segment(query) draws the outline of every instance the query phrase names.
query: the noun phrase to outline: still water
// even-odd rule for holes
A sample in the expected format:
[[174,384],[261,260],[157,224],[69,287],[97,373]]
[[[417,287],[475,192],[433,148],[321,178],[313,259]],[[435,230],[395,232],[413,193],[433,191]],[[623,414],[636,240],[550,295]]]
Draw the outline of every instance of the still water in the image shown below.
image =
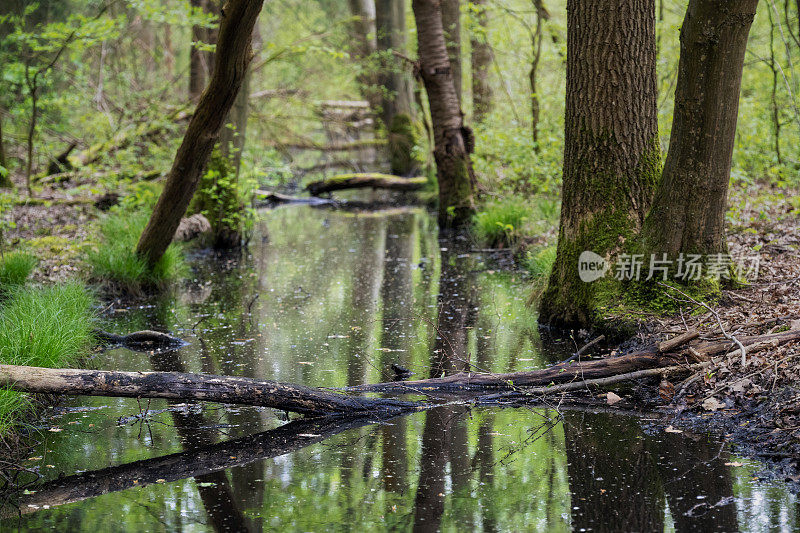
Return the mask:
[[[652,417],[542,407],[505,409],[447,406],[401,418],[338,423],[300,420],[274,410],[82,397],[48,411],[38,445],[24,464],[43,478],[12,499],[18,509],[6,505],[0,529],[11,531],[336,531],[340,530],[459,531],[794,531],[800,529],[800,502],[787,485],[762,477],[763,465],[734,455],[720,436],[666,432]],[[438,240],[435,222],[421,209],[358,214],[290,206],[263,212],[248,256],[238,263],[198,257],[194,283],[146,305],[118,310],[106,319],[105,328],[120,334],[143,329],[166,329],[191,343],[176,353],[150,354],[117,349],[96,356],[90,364],[102,369],[191,371],[255,377],[322,387],[338,387],[392,379],[391,363],[410,368],[420,378],[468,368],[500,372],[545,367],[554,357],[541,346],[534,313],[526,306],[529,290],[521,273],[500,270],[464,240]]]

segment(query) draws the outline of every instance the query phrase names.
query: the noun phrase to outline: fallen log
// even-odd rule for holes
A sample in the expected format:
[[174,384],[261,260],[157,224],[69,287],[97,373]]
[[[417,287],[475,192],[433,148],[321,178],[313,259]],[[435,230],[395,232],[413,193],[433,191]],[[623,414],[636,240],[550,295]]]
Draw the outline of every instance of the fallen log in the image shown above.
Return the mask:
[[257,206],[265,204],[269,205],[286,204],[303,204],[316,206],[317,205],[338,205],[335,200],[325,198],[293,196],[266,190],[256,190],[255,195],[258,200],[256,203]]
[[386,174],[374,173],[355,173],[335,176],[328,179],[309,183],[305,188],[312,196],[340,190],[364,188],[383,189],[399,191],[414,191],[422,189],[427,183],[427,178],[423,177],[405,178]]
[[396,400],[353,397],[298,385],[241,377],[173,372],[127,372],[77,369],[56,369],[22,366],[0,365],[0,385],[22,392],[56,394],[139,398],[158,398],[189,401],[207,401],[268,407],[313,416],[324,416],[361,413],[380,413],[399,414],[427,408],[423,404]]
[[[699,356],[706,360],[713,356],[726,353],[735,345],[731,340],[723,341],[701,341],[689,346],[686,353],[660,353],[657,346],[626,355],[587,361],[562,363],[540,370],[495,374],[463,372],[444,377],[402,382],[389,382],[348,387],[342,390],[349,392],[371,392],[404,394],[413,393],[448,392],[486,390],[513,390],[529,387],[547,387],[556,384],[598,379],[650,369],[673,366],[689,360],[689,348],[695,352],[690,359],[695,362]],[[774,334],[745,337],[739,340],[745,346],[759,345],[763,346],[769,343],[780,344],[800,339],[800,329],[796,329]]]

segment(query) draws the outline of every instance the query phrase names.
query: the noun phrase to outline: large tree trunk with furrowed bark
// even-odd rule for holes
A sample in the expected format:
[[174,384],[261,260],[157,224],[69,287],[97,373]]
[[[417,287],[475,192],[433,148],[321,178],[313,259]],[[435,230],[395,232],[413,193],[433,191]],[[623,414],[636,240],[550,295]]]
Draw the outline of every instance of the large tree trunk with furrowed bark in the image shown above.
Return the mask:
[[176,155],[165,185],[150,219],[138,243],[137,252],[151,267],[159,261],[168,247],[183,216],[193,196],[200,178],[226,118],[245,77],[251,57],[251,38],[254,25],[263,5],[263,0],[229,0],[222,15],[215,57],[214,71],[207,89],[203,93]]
[[713,254],[727,252],[724,236],[724,220],[727,204],[727,194],[735,136],[743,65],[749,31],[756,12],[757,0],[690,0],[681,31],[681,45],[671,138],[662,176],[643,233],[646,247],[658,255],[665,253],[674,256],[680,253]]
[[611,260],[638,234],[649,206],[660,168],[660,152],[657,134],[655,15],[655,0],[567,0],[567,53],[565,143],[562,203],[557,258],[540,306],[540,322],[564,326],[585,326],[596,320],[597,309],[603,305],[600,295],[611,291],[613,281],[607,278],[591,283],[581,281],[578,270],[578,258],[583,251],[592,251]]
[[445,227],[467,224],[474,210],[473,196],[474,180],[469,153],[473,143],[471,131],[465,127],[453,79],[453,73],[446,49],[439,1],[413,0],[412,5],[417,25],[419,63],[419,73],[423,80],[428,97],[434,132],[434,156],[436,160],[439,192],[439,224]]

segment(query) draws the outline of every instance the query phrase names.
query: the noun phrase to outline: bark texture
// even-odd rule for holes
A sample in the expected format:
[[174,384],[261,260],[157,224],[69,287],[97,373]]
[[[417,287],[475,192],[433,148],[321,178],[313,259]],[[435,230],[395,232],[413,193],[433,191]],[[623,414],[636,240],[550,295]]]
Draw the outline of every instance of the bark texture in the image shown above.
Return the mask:
[[471,131],[465,127],[453,79],[453,74],[445,44],[440,1],[414,0],[412,4],[417,27],[419,62],[419,72],[427,92],[434,133],[434,156],[436,161],[439,192],[439,224],[446,227],[466,224],[474,211],[473,195],[474,179],[469,153],[473,142]]
[[660,153],[657,135],[655,12],[654,0],[567,0],[567,56],[564,165],[562,202],[557,257],[540,309],[540,322],[564,326],[584,326],[593,322],[602,303],[599,297],[611,281],[581,282],[578,273],[578,256],[587,249],[611,260],[639,231],[650,204],[660,166]]
[[441,17],[448,57],[450,61],[456,94],[460,103],[462,94],[462,76],[461,53],[461,33],[460,0],[441,0]]
[[351,397],[297,385],[241,377],[173,372],[124,372],[75,369],[56,369],[22,366],[0,365],[0,384],[23,392],[76,395],[209,401],[269,407],[313,416],[374,411],[402,413],[407,410],[417,410],[418,405],[390,400]]
[[203,93],[189,124],[153,213],[138,243],[137,252],[151,267],[157,263],[169,245],[182,218],[191,200],[217,138],[246,74],[251,57],[251,34],[264,0],[229,0],[222,15],[217,46],[214,71],[208,87]]
[[477,0],[472,2],[476,11],[477,28],[473,32],[470,39],[471,53],[472,92],[473,114],[473,119],[476,124],[482,122],[491,109],[492,101],[492,91],[489,82],[489,71],[492,59],[491,49],[488,40],[488,14],[486,8],[486,0]]
[[724,238],[724,218],[738,112],[739,96],[744,58],[749,31],[756,12],[757,0],[690,0],[681,31],[681,42],[673,122],[669,148],[651,212],[648,216],[644,230],[645,245],[654,252],[674,255],[680,252],[706,254],[725,252],[727,248]]

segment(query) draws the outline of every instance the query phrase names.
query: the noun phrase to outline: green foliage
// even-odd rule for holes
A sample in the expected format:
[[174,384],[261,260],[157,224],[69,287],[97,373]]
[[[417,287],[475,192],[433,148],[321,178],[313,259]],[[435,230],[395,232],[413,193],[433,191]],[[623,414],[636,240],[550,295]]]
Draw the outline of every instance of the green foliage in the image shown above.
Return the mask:
[[189,209],[190,213],[202,213],[211,223],[215,246],[224,247],[237,247],[243,234],[252,227],[254,216],[252,212],[245,204],[245,196],[249,196],[253,190],[251,180],[238,180],[231,160],[223,155],[219,147],[215,147],[208,164],[207,169],[200,182]]
[[547,246],[534,250],[527,250],[524,265],[530,274],[532,278],[537,284],[542,283],[546,283],[547,278],[550,274],[556,258],[556,246]]
[[0,259],[0,291],[6,291],[20,285],[23,285],[37,264],[36,258],[30,254],[19,252],[14,252],[3,255]]
[[[94,318],[92,310],[93,298],[84,286],[78,283],[68,283],[43,288],[37,287],[21,288],[12,292],[10,299],[0,311],[0,363],[5,364],[47,367],[61,367],[70,365],[87,352],[91,339],[91,331]],[[6,435],[21,419],[30,403],[25,395],[9,390],[0,390],[0,435]]]
[[558,210],[558,203],[552,199],[541,197],[525,198],[517,196],[512,196],[507,198],[490,201],[481,207],[473,219],[474,231],[478,239],[490,246],[503,245],[514,245],[522,238],[540,233],[553,226],[557,220]]
[[137,294],[150,287],[162,287],[171,282],[176,280],[186,273],[187,267],[180,248],[175,244],[170,245],[163,256],[153,269],[149,269],[143,259],[136,255],[135,251],[138,240],[149,218],[149,213],[145,211],[133,212],[117,209],[100,221],[100,242],[96,248],[88,252],[86,259],[92,270],[93,277],[108,283],[114,288],[128,293]]
[[424,132],[420,123],[413,120],[409,115],[400,113],[394,116],[387,135],[391,170],[394,175],[409,176],[417,173],[425,162],[425,157],[419,148],[420,140],[424,137]]

